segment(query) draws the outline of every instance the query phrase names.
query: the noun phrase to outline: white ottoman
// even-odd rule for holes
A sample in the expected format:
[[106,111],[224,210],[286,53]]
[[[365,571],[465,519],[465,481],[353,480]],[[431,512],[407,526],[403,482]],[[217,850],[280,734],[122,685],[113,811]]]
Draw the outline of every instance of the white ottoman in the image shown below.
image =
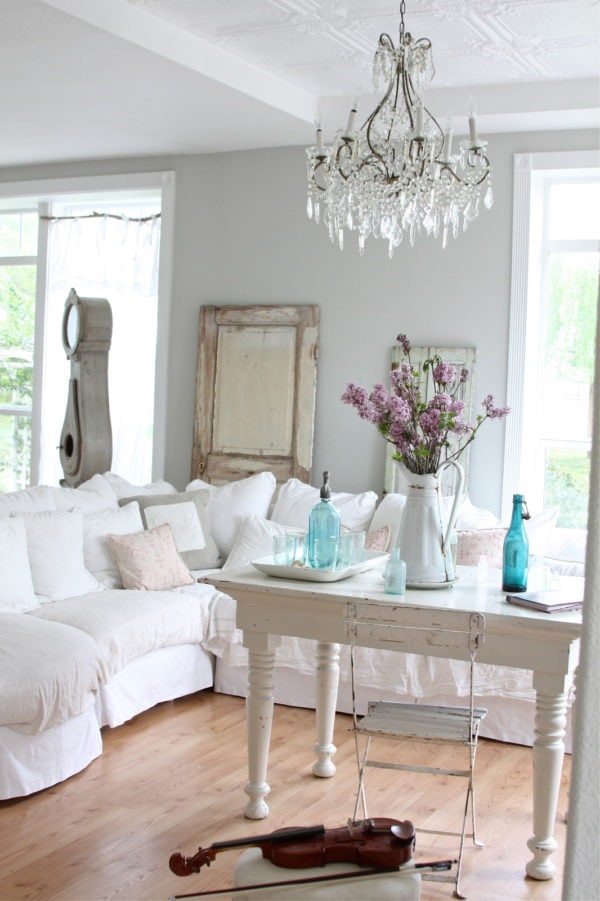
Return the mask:
[[263,858],[261,848],[250,848],[241,854],[235,866],[234,886],[241,888],[232,895],[233,901],[251,901],[262,898],[269,899],[286,898],[301,901],[345,901],[349,899],[387,901],[417,901],[420,897],[421,879],[419,873],[414,870],[412,860],[403,866],[409,870],[404,873],[402,867],[397,871],[330,882],[268,888],[244,893],[243,886],[278,882],[303,878],[320,878],[338,873],[359,872],[365,869],[355,864],[331,863],[323,867],[292,869],[280,867]]

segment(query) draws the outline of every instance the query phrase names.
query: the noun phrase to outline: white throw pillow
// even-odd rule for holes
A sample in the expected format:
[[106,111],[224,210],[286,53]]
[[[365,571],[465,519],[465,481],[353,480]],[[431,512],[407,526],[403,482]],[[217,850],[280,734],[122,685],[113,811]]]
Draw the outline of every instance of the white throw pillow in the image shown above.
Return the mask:
[[[320,490],[298,480],[293,477],[280,487],[271,516],[272,520],[286,526],[304,529],[308,529],[308,520],[311,509],[320,501]],[[377,496],[372,490],[356,494],[341,492],[332,492],[331,500],[340,513],[342,525],[351,530],[366,530],[371,522],[377,501]]]
[[55,487],[42,485],[19,490],[15,492],[0,494],[0,516],[9,516],[13,513],[30,513],[55,510]]
[[[459,507],[455,527],[456,531],[462,531],[482,529],[494,529],[502,526],[501,520],[491,511],[474,506],[469,498],[465,497]],[[447,514],[450,514],[452,506],[453,498],[445,498],[446,510]]]
[[584,564],[586,557],[587,529],[578,529],[562,528],[558,527],[554,531],[550,538],[549,544],[546,550],[546,556],[554,560]]
[[108,535],[107,540],[117,563],[125,589],[150,590],[166,590],[193,583],[194,579],[180,557],[176,547],[170,525],[165,524],[153,529],[128,535]]
[[482,528],[484,529],[462,530],[457,533],[457,561],[458,565],[477,566],[481,557],[485,557],[489,567],[493,569],[502,569],[503,563],[503,549],[506,532],[506,528]]
[[192,491],[206,488],[210,493],[208,509],[211,533],[223,558],[227,557],[232,549],[244,518],[251,514],[266,518],[276,485],[275,476],[270,472],[260,472],[244,479],[217,486],[196,479],[187,486],[186,491]]
[[0,612],[25,612],[38,606],[39,602],[36,598],[33,585],[27,549],[26,532],[22,519],[15,517],[0,517]]
[[139,495],[162,494],[175,493],[177,490],[173,485],[161,479],[155,481],[143,486],[134,485],[115,473],[107,472],[102,475],[107,481],[113,490],[118,499]]
[[101,474],[97,474],[76,488],[62,486],[53,488],[56,510],[67,511],[76,507],[86,514],[92,514],[111,509],[116,509],[118,505],[117,498],[114,491],[108,481]]
[[404,509],[406,502],[406,496],[398,493],[388,493],[383,498],[377,507],[372,518],[367,535],[366,545],[369,543],[369,537],[377,531],[386,527],[389,529],[389,538],[386,550],[387,549],[395,548],[398,544],[400,528]]
[[55,600],[76,596],[103,589],[98,581],[85,567],[83,553],[83,515],[80,511],[61,512],[55,511],[26,514],[14,514],[23,520],[27,537],[27,547],[35,593],[45,599]]
[[116,534],[120,535],[144,531],[144,527],[138,504],[134,502],[122,507],[84,516],[83,525],[83,547],[85,567],[107,588],[123,588],[120,573],[106,538],[107,534]]
[[161,495],[143,495],[133,498],[122,499],[118,503],[123,504],[135,500],[139,505],[144,525],[148,529],[168,523],[171,527],[176,546],[188,568],[195,570],[215,568],[220,565],[221,560],[217,546],[211,534],[208,510],[210,495],[207,490]]
[[272,540],[274,535],[283,535],[286,531],[283,526],[259,516],[251,515],[244,519],[233,547],[223,567],[224,570],[232,569],[245,566],[258,558],[270,555],[272,551]]
[[533,515],[530,520],[524,520],[526,530],[529,542],[529,550],[530,556],[545,556],[550,545],[553,534],[555,530],[558,518],[560,512],[558,507],[550,507],[537,514]]

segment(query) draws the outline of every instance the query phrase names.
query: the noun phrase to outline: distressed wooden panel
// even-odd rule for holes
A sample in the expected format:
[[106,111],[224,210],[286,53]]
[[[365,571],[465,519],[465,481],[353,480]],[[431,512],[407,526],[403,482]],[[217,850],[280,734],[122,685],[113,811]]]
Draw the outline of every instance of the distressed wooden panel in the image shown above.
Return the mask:
[[191,478],[200,477],[214,483],[231,481],[265,469],[272,470],[279,483],[293,476],[309,481],[313,444],[319,313],[318,307],[310,305],[204,307],[200,311]]

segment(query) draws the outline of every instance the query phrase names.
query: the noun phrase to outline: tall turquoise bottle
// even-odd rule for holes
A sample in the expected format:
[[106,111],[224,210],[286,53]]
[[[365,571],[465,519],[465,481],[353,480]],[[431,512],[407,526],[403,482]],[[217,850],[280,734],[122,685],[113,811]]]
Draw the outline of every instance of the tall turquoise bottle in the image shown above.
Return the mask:
[[310,510],[308,529],[308,562],[311,567],[317,569],[333,569],[336,565],[341,522],[339,512],[332,502],[329,484],[330,473],[326,470],[323,474],[323,484],[320,490],[320,501]]
[[[513,507],[511,523],[504,540],[503,555],[502,590],[508,592],[524,592],[527,588],[528,567],[529,559],[529,544],[523,520],[528,519],[529,515],[524,497],[520,494],[514,494],[513,499]],[[525,514],[522,510],[525,505]]]

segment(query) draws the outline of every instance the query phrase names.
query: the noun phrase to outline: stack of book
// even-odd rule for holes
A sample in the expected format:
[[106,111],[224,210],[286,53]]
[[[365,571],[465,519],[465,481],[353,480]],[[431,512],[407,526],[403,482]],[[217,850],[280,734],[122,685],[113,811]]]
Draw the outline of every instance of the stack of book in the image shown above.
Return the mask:
[[506,599],[509,603],[525,608],[547,613],[563,612],[576,610],[581,608],[583,604],[583,596],[584,580],[580,579],[569,580],[566,585],[561,584],[560,587],[528,592],[507,594]]

